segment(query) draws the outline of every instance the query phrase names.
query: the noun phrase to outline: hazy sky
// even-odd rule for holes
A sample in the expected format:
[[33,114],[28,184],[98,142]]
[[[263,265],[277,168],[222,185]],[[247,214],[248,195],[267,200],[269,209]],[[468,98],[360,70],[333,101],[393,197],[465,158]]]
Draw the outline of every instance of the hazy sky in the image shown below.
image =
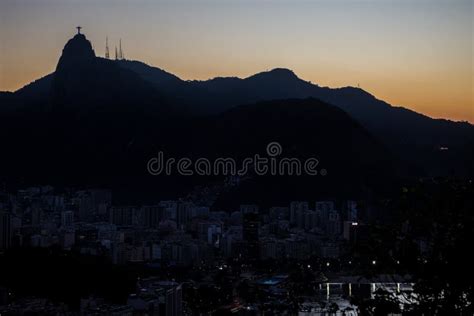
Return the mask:
[[245,77],[257,72],[278,67],[290,68],[301,78],[325,86],[336,87],[360,84],[362,88],[394,105],[401,105],[432,116],[474,122],[473,87],[473,0],[375,0],[367,1],[345,0],[310,1],[236,1],[224,0],[214,1],[192,0],[183,1],[65,0],[0,0],[0,90],[16,90],[31,81],[53,71],[66,41],[74,35],[76,25],[83,25],[83,32],[92,43],[97,55],[103,56],[107,35],[112,52],[121,37],[126,58],[140,60],[173,73],[184,79],[206,79],[218,76],[234,76]]

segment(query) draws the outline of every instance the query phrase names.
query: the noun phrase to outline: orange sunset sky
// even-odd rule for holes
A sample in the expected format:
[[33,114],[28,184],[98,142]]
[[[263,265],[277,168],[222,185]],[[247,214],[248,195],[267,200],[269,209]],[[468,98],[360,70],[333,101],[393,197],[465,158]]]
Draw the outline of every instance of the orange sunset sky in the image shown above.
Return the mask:
[[207,79],[218,76],[232,76],[245,77],[258,72],[278,67],[290,68],[301,78],[323,86],[358,86],[393,105],[400,105],[431,116],[474,122],[473,63],[473,0],[379,0],[285,1],[177,0],[173,1],[75,0],[1,0],[0,5],[0,91],[13,91],[32,81],[53,71],[65,42],[76,33],[75,25],[83,25],[83,32],[92,43],[97,55],[103,56],[107,35],[112,52],[121,37],[126,58],[139,60],[166,70],[184,79]]

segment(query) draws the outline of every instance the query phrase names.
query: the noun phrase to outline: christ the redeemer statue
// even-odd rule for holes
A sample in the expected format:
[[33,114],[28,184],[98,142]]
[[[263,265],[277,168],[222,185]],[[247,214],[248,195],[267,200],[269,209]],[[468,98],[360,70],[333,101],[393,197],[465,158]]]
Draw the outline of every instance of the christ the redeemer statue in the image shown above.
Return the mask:
[[80,30],[83,28],[80,26],[75,27],[77,28],[78,32],[78,34],[80,34]]

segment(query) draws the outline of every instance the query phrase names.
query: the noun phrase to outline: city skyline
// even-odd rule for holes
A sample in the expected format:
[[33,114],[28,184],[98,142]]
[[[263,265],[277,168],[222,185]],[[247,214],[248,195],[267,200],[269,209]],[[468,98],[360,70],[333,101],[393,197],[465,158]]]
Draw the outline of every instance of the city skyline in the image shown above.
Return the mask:
[[[247,77],[255,73],[279,67],[290,68],[301,78],[322,86],[336,87],[357,86],[394,105],[403,106],[433,117],[474,122],[472,103],[472,3],[468,1],[456,1],[453,5],[443,1],[428,2],[424,1],[395,3],[388,1],[379,2],[343,1],[332,2],[320,1],[313,3],[301,2],[297,7],[288,2],[204,2],[198,3],[182,1],[177,3],[140,1],[136,4],[121,2],[117,4],[107,1],[92,3],[46,1],[41,3],[8,1],[1,4],[1,25],[0,90],[16,90],[34,80],[54,71],[63,45],[77,31],[73,28],[79,24],[84,27],[83,32],[91,41],[98,56],[105,56],[105,38],[108,37],[111,54],[121,38],[126,59],[139,60],[172,73],[186,80],[204,80],[220,76]],[[21,24],[16,23],[19,19],[26,21]]]

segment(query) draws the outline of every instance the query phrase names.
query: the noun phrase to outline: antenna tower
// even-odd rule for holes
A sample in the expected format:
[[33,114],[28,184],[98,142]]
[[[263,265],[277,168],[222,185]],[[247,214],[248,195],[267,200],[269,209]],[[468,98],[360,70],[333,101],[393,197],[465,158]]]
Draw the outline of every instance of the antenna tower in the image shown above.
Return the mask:
[[106,42],[105,53],[105,57],[106,59],[110,59],[109,50],[108,41],[108,37],[106,37]]

